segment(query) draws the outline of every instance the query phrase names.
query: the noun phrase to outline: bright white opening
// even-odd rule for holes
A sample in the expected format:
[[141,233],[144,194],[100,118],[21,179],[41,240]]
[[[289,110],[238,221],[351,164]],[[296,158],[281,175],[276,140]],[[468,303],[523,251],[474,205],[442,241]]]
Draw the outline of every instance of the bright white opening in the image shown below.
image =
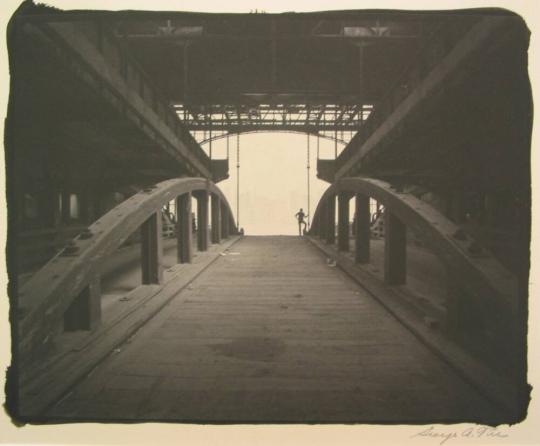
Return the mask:
[[[301,207],[308,214],[307,185],[307,138],[306,134],[274,133],[240,134],[240,227],[244,228],[246,235],[298,235],[298,225],[294,216]],[[316,178],[317,138],[310,136],[310,221],[322,194],[330,184]],[[237,176],[236,169],[236,135],[230,137],[230,153],[229,168],[230,178],[218,184],[229,201],[236,219],[237,208],[236,191]],[[321,158],[333,158],[335,144],[330,140],[319,139]],[[223,153],[227,139],[221,139],[214,142],[217,151]]]

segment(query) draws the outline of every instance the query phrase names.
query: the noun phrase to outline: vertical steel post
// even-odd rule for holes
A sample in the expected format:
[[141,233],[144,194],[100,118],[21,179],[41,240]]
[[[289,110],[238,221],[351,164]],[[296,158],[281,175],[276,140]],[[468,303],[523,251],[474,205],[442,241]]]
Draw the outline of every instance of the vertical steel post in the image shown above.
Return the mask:
[[308,132],[307,137],[307,228],[305,229],[309,230],[310,228],[310,220],[311,216],[310,207],[310,136]]
[[69,223],[70,219],[70,196],[69,192],[63,191],[62,190],[61,197],[62,202],[61,215],[61,220],[63,224],[65,224]]
[[221,209],[220,213],[221,221],[221,234],[222,238],[228,238],[230,234],[229,233],[229,226],[230,218],[228,215],[228,211],[226,206],[224,202],[221,202]]
[[322,201],[320,206],[320,211],[318,215],[318,235],[320,239],[324,239],[326,238],[327,230],[327,217],[326,213],[327,211],[326,207],[326,202]]
[[198,251],[206,251],[208,247],[208,191],[198,191],[196,196],[197,200],[197,213],[198,229],[197,233]]
[[162,226],[161,211],[157,211],[148,218],[141,226],[141,254],[142,284],[158,284],[162,282],[162,270],[161,266],[162,260]]
[[237,137],[237,149],[236,156],[237,162],[236,166],[237,170],[237,186],[236,190],[237,194],[236,195],[237,207],[236,212],[237,210],[237,219],[236,223],[239,231],[240,227],[240,213],[239,198],[240,176],[240,136],[238,132]]
[[211,223],[212,243],[216,244],[220,243],[221,239],[221,210],[220,199],[217,194],[211,194],[211,207],[212,211],[211,216]]
[[386,208],[384,213],[385,239],[384,280],[387,285],[401,285],[406,283],[406,225],[404,224]]
[[192,198],[191,193],[187,193],[176,197],[177,219],[176,227],[177,245],[177,258],[179,263],[191,263],[192,259],[192,224],[191,220],[192,216]]
[[74,300],[65,312],[63,320],[64,331],[92,330],[101,324],[101,285],[100,278],[97,274]]
[[345,192],[340,192],[338,195],[338,251],[349,251],[349,197],[350,199],[349,193]]
[[335,195],[331,195],[327,200],[326,211],[326,224],[327,228],[326,235],[326,242],[329,244],[334,244],[335,242]]
[[368,263],[370,259],[370,240],[371,236],[370,231],[370,197],[357,192],[355,200],[356,201],[355,206],[355,263]]

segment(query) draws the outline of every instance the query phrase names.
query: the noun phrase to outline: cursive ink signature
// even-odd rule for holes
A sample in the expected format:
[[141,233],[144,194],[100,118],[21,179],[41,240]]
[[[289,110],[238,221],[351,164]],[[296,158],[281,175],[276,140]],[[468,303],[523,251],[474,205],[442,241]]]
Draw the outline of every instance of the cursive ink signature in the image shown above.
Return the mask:
[[463,438],[472,439],[483,438],[485,439],[489,437],[494,438],[507,438],[509,434],[502,432],[497,428],[486,426],[478,426],[470,427],[460,430],[446,430],[442,428],[437,428],[434,426],[430,426],[430,427],[419,432],[411,436],[411,438],[418,437],[425,437],[440,440],[439,444],[442,445],[453,439]]

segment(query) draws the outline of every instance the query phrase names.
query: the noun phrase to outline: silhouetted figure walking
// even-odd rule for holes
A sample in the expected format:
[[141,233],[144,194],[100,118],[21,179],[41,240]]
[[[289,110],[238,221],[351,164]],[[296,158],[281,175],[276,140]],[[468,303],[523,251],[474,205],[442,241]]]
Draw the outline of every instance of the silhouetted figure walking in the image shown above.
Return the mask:
[[[297,217],[299,231],[299,235],[302,235],[304,231],[305,232],[307,225],[304,219],[307,216],[304,213],[302,208],[300,208],[299,212],[295,214],[296,219]],[[302,225],[304,225],[303,231],[302,229]]]

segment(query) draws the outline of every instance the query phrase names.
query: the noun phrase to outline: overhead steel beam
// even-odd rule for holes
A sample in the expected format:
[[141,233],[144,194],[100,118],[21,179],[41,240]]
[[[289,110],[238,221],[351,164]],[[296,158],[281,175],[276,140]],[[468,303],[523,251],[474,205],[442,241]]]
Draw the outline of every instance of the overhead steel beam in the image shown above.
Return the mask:
[[177,116],[170,116],[172,112],[140,70],[133,64],[129,66],[129,71],[138,74],[129,78],[125,77],[118,68],[122,53],[120,46],[115,44],[114,37],[107,35],[102,36],[112,48],[106,53],[101,51],[74,23],[64,22],[60,23],[38,24],[39,28],[33,27],[37,32],[41,31],[46,38],[50,39],[65,56],[71,58],[71,63],[81,75],[83,80],[90,83],[118,108],[128,120],[132,120],[163,150],[179,163],[195,174],[211,179],[210,160],[192,137],[187,129],[183,127]]
[[414,89],[407,97],[394,107],[380,125],[376,126],[363,142],[359,141],[360,135],[353,139],[337,160],[338,166],[335,176],[336,180],[345,176],[367,156],[380,149],[382,141],[399,128],[402,122],[423,104],[439,89],[444,87],[451,76],[456,75],[463,76],[463,66],[469,62],[471,58],[488,45],[492,40],[492,36],[508,21],[505,16],[484,18],[471,29],[456,45]]
[[356,122],[338,123],[329,122],[323,123],[317,123],[314,121],[307,124],[303,121],[292,121],[287,117],[285,123],[274,120],[270,120],[264,121],[260,120],[254,121],[250,119],[246,120],[242,119],[234,124],[227,123],[226,121],[221,122],[203,123],[192,122],[185,124],[191,131],[200,131],[209,130],[211,126],[213,130],[218,130],[235,132],[240,128],[244,128],[252,130],[272,130],[276,131],[295,130],[300,130],[312,133],[323,131],[357,131],[362,125]]
[[[213,136],[212,139],[213,141],[224,138],[231,135],[236,134],[258,133],[263,132],[267,132],[268,129],[253,128],[251,129],[243,127],[236,127],[234,130],[228,131],[221,134]],[[307,131],[298,127],[297,129],[271,129],[276,132],[310,134],[314,136],[318,136],[319,138],[331,141],[334,141],[334,137],[333,137],[318,133],[318,130]],[[346,145],[348,141],[338,138],[337,141],[339,144]],[[206,139],[198,142],[202,145],[208,143],[211,139]]]
[[125,24],[134,25],[143,21],[163,22],[169,20],[173,23],[176,19],[184,24],[190,23],[196,25],[217,23],[221,24],[225,23],[230,29],[236,30],[236,26],[248,22],[264,24],[273,18],[289,21],[304,22],[309,19],[314,27],[323,20],[328,23],[339,24],[345,21],[356,26],[374,26],[379,20],[392,25],[401,24],[413,24],[427,20],[443,20],[448,18],[448,13],[444,11],[431,13],[428,15],[422,12],[390,12],[367,10],[354,10],[296,13],[266,14],[268,13],[257,14],[249,13],[227,14],[227,22],[223,20],[224,15],[211,13],[193,12],[147,11],[130,10],[111,14],[111,11],[87,10],[62,11],[33,5],[26,9],[30,12],[23,18],[36,22],[54,22],[102,20],[114,25],[120,21]]
[[270,35],[246,34],[239,35],[225,34],[209,34],[189,36],[181,35],[136,34],[128,34],[124,37],[129,40],[167,41],[182,42],[187,40],[196,41],[276,41],[306,41],[329,40],[343,42],[369,42],[373,43],[380,42],[391,42],[393,43],[418,39],[419,35],[391,35],[351,36],[346,36],[338,34],[299,35],[293,34],[289,35],[283,34]]
[[375,97],[361,95],[358,90],[352,91],[342,91],[336,88],[335,90],[302,90],[265,88],[261,88],[257,91],[226,90],[226,92],[209,90],[198,90],[190,89],[189,96],[189,100],[186,104],[183,97],[177,96],[171,97],[168,102],[172,104],[185,104],[195,106],[210,106],[218,104],[224,105],[249,104],[308,104],[315,105],[338,104],[356,105],[362,102],[366,104],[370,104],[374,102]]

